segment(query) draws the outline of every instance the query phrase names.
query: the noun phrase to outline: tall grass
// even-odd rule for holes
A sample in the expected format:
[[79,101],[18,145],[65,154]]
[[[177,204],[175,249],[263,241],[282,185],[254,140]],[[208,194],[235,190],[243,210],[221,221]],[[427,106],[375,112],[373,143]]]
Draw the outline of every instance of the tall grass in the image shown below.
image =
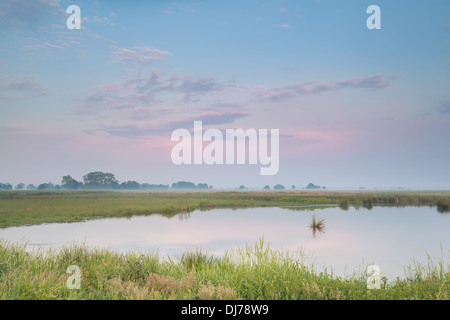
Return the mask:
[[[430,263],[424,267],[418,264],[406,268],[408,277],[383,284],[381,289],[368,290],[364,275],[355,273],[350,277],[342,278],[326,272],[317,270],[309,261],[308,255],[301,251],[291,253],[281,250],[272,250],[262,239],[253,245],[247,245],[227,252],[223,258],[215,258],[200,249],[188,253],[180,259],[162,259],[155,253],[143,254],[135,253],[121,254],[103,249],[73,245],[49,252],[40,250],[32,252],[27,251],[25,245],[20,246],[0,241],[0,299],[43,299],[47,300],[62,299],[111,300],[124,299],[286,299],[339,299],[343,300],[388,299],[398,300],[409,299],[435,299],[448,300],[450,296],[450,280],[449,265],[442,260],[436,265]],[[78,265],[81,270],[81,289],[69,289],[66,284],[70,275],[66,272],[68,265]]]

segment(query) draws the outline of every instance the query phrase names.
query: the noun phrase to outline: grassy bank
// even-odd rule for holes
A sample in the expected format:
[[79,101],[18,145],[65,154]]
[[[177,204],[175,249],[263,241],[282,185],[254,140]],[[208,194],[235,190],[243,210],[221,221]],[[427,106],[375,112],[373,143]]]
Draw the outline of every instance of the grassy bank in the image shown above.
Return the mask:
[[[91,249],[81,246],[65,247],[57,253],[27,252],[23,246],[15,246],[0,241],[0,299],[150,299],[245,299],[289,299],[340,299],[344,300],[389,299],[395,300],[410,299],[437,299],[448,300],[450,296],[450,279],[449,266],[440,261],[437,265],[414,266],[415,273],[387,284],[383,282],[381,288],[368,290],[365,276],[361,274],[346,278],[341,278],[315,270],[314,266],[305,264],[305,256],[300,252],[294,255],[281,251],[272,250],[261,241],[253,246],[243,247],[233,252],[228,252],[224,258],[214,258],[201,251],[188,252],[179,259],[162,260],[157,255],[127,254],[120,254],[105,250]],[[80,289],[69,289],[66,284],[70,274],[66,273],[69,265],[78,265],[81,270],[81,280]]]
[[56,222],[73,222],[106,217],[128,217],[135,215],[161,214],[170,217],[183,212],[190,212],[197,209],[233,208],[280,206],[299,206],[329,204],[336,204],[345,210],[350,205],[370,208],[376,205],[412,206],[423,205],[435,206],[442,212],[449,212],[450,191],[328,191],[324,190],[316,191],[299,191],[181,191],[141,192],[109,191],[0,191],[0,228],[14,226]]

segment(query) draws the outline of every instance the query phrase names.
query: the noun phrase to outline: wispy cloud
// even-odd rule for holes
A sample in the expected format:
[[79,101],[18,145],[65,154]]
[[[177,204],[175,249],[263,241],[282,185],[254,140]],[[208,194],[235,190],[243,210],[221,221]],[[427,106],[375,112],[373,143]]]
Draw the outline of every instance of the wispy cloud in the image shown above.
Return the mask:
[[2,0],[0,3],[0,25],[5,25],[13,28],[20,27],[36,28],[37,24],[51,16],[60,15],[65,13],[58,3],[58,0]]
[[351,79],[334,83],[330,83],[315,81],[310,81],[273,88],[268,88],[260,86],[253,89],[253,93],[260,99],[265,100],[270,100],[274,102],[280,101],[300,95],[309,94],[313,94],[346,88],[365,88],[378,89],[387,87],[391,85],[391,82],[382,75],[377,75],[366,78]]
[[292,27],[291,25],[287,23],[282,23],[284,24],[277,24],[273,25],[274,28],[287,29],[293,28]]
[[0,104],[9,103],[26,99],[34,98],[42,95],[45,93],[43,87],[36,81],[32,75],[17,75],[15,76],[11,76],[9,80],[0,80]]
[[68,32],[67,28],[60,25],[52,25],[52,30],[48,33],[43,33],[39,35],[34,35],[26,37],[20,40],[18,46],[20,46],[22,52],[37,56],[44,56],[56,53],[66,49],[82,48],[87,39],[86,35],[80,36]]
[[340,82],[337,83],[337,87],[342,87],[363,88],[383,88],[387,87],[391,84],[389,80],[386,80],[384,76],[382,75],[376,75],[371,77],[365,78],[353,79]]
[[170,55],[168,51],[161,50],[153,47],[133,47],[132,49],[117,47],[113,47],[115,51],[113,51],[114,58],[113,62],[117,63],[121,63],[125,64],[130,63],[139,65],[148,64],[156,60],[159,61],[163,61],[165,56]]
[[43,90],[40,84],[35,81],[31,75],[22,75],[18,76],[13,77],[13,79],[4,83],[0,83],[0,91],[23,91],[42,92]]
[[[316,81],[310,81],[273,88],[261,86],[247,88],[212,77],[185,75],[167,75],[155,68],[146,73],[139,73],[134,77],[115,83],[107,84],[96,88],[85,98],[77,101],[77,109],[75,113],[79,115],[96,115],[111,118],[117,118],[132,120],[142,120],[155,117],[161,118],[161,114],[155,112],[161,109],[165,110],[170,109],[176,113],[171,107],[175,105],[181,111],[176,116],[182,116],[186,109],[195,103],[195,111],[213,107],[218,110],[241,110],[237,106],[246,102],[250,103],[255,96],[260,100],[265,100],[271,102],[276,102],[302,95],[311,94],[318,94],[322,92],[347,89],[381,89],[389,86],[391,82],[382,75],[377,75],[364,78],[355,78],[332,83]],[[230,100],[226,97],[236,97],[233,93],[239,93],[239,100]],[[231,109],[225,106],[232,104]],[[126,132],[131,132],[127,128]]]
[[115,17],[115,15],[111,15],[111,13],[109,17],[102,17],[94,16],[90,18],[86,17],[85,20],[86,18],[85,22],[90,22],[97,23],[103,25],[113,26],[117,25],[109,19]]
[[[94,42],[98,44],[100,40],[105,40],[105,37],[101,37],[90,30],[85,22],[93,20],[83,14],[82,17],[82,29],[74,32],[66,27],[66,21],[69,15],[64,7],[63,9],[57,1],[49,0],[24,0],[12,1],[6,0],[0,2],[0,34],[6,30],[11,37],[8,47],[14,48],[19,54],[23,53],[37,57],[46,57],[50,55],[56,55],[65,49],[74,49],[70,53],[82,54],[85,49]],[[112,42],[107,39],[107,46]]]
[[449,101],[441,103],[438,107],[438,112],[442,115],[449,115],[450,113],[450,103]]
[[139,73],[134,77],[121,82],[108,84],[96,88],[81,102],[85,105],[81,108],[88,114],[97,113],[107,110],[117,110],[136,109],[140,107],[144,107],[151,108],[161,104],[164,101],[173,100],[178,101],[183,104],[201,101],[200,96],[210,93],[222,91],[226,89],[235,87],[235,85],[223,82],[211,77],[185,75],[181,76],[176,75],[166,76],[154,68],[145,75]]
[[92,134],[101,133],[106,133],[112,136],[118,136],[132,138],[143,138],[151,136],[169,136],[172,131],[179,128],[185,128],[189,130],[193,128],[194,121],[198,120],[202,121],[204,126],[214,126],[232,123],[237,119],[247,117],[249,113],[225,110],[225,111],[210,110],[198,113],[197,115],[191,115],[175,121],[171,120],[162,122],[158,124],[153,123],[139,124],[134,123],[125,125],[113,126],[104,126],[90,133]]
[[168,2],[167,1],[168,5],[167,8],[162,11],[166,14],[172,14],[176,13],[189,14],[195,13],[198,9],[200,3],[196,2],[173,1],[172,1]]

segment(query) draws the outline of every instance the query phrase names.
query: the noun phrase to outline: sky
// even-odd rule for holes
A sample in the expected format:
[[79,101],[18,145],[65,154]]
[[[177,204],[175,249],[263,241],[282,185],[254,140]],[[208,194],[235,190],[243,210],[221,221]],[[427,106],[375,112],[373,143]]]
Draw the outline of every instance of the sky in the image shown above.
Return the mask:
[[[62,176],[69,175],[80,182],[85,174],[94,171],[113,173],[120,182],[134,180],[140,183],[170,184],[179,180],[210,184],[215,188],[235,188],[241,185],[253,188],[279,184],[300,189],[311,183],[329,188],[385,188],[450,189],[450,3],[446,0],[419,1],[347,0],[269,0],[149,1],[1,0],[0,6],[0,183],[19,184],[61,183]],[[194,121],[202,121],[203,129],[256,129],[279,129],[279,171],[273,175],[260,175],[261,164],[175,164],[170,157],[176,142],[171,141],[172,132],[180,127],[193,132]],[[380,7],[380,29],[369,29],[366,22],[373,14],[366,11],[371,4]],[[72,15],[66,10],[71,4],[80,7],[80,28],[68,29],[67,21]]]

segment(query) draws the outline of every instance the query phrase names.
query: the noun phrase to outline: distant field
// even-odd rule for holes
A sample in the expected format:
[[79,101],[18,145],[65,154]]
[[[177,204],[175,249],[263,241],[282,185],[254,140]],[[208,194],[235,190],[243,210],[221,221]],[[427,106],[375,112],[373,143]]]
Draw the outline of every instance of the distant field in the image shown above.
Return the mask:
[[376,205],[411,206],[425,205],[434,206],[442,212],[449,212],[450,191],[330,191],[322,190],[312,191],[298,190],[296,191],[160,191],[156,192],[140,191],[0,191],[0,228],[14,226],[58,222],[71,222],[110,217],[129,217],[133,215],[141,215],[158,214],[170,216],[184,212],[190,212],[197,209],[260,207],[277,206],[299,206],[333,204],[339,205],[344,210],[350,206],[361,206],[369,208]]

